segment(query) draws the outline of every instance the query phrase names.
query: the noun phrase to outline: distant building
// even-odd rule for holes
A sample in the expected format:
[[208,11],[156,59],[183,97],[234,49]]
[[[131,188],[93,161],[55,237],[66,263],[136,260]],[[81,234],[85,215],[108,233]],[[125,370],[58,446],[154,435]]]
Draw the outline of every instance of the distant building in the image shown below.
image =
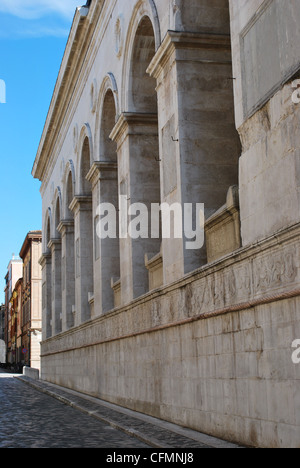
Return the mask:
[[22,361],[22,331],[21,327],[22,313],[22,294],[23,278],[20,278],[16,284],[10,300],[11,307],[10,314],[10,334],[11,342],[10,351],[11,355],[10,364],[12,364],[15,370],[21,371],[24,363]]
[[12,311],[12,304],[11,300],[17,281],[22,277],[23,269],[23,264],[22,259],[14,255],[9,263],[6,276],[5,277],[6,284],[5,289],[5,309],[4,340],[6,344],[6,354],[7,352],[6,361],[8,364],[12,364],[14,362],[12,350],[12,341],[11,337],[12,317],[11,315]]
[[0,307],[0,340],[4,340],[5,322],[5,306],[3,303]]
[[31,231],[27,235],[20,252],[20,256],[23,261],[23,277],[22,300],[22,318],[21,325],[22,329],[21,352],[23,356],[23,364],[40,370],[40,347],[42,322],[42,274],[39,262],[42,252],[42,231]]
[[13,257],[9,264],[6,276],[4,316],[3,321],[3,334],[4,348],[6,348],[6,358],[2,361],[7,363],[9,367],[21,371],[24,365],[38,369],[40,368],[40,353],[42,306],[41,281],[41,267],[39,263],[42,250],[42,231],[32,231],[27,234],[20,252],[20,257]]
[[5,335],[5,305],[0,305],[0,364],[4,364],[6,361],[6,352],[5,339],[4,341]]

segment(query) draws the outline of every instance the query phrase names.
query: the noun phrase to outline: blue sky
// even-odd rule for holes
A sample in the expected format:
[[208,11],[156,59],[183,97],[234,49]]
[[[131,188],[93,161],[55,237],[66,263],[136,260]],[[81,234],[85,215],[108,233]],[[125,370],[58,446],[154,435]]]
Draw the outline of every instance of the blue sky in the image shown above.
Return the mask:
[[31,175],[32,168],[42,132],[76,7],[86,2],[78,0],[0,0],[0,80],[4,80],[6,87],[6,103],[0,103],[0,156],[1,192],[0,215],[1,222],[0,237],[0,302],[4,301],[4,277],[7,271],[7,266],[13,253],[18,255],[28,231],[41,229],[41,209],[40,182],[33,179]]

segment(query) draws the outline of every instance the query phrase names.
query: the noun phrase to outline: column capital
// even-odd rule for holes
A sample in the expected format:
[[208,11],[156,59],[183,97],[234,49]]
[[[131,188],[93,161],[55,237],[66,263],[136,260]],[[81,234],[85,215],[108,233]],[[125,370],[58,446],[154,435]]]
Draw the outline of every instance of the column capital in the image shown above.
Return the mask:
[[61,249],[61,239],[59,238],[54,238],[50,240],[48,244],[48,247],[52,252],[56,250]]
[[97,184],[99,180],[116,180],[118,175],[117,173],[118,169],[118,165],[117,162],[95,161],[92,166],[86,177],[87,180],[92,183],[92,188],[94,188],[96,184]]
[[69,208],[74,214],[80,211],[87,211],[91,209],[92,201],[92,196],[86,195],[75,195],[69,207]]
[[66,220],[61,220],[57,228],[57,231],[61,233],[62,236],[66,235],[69,231],[70,232],[74,231],[74,220],[72,219],[64,219]]
[[120,116],[115,126],[110,135],[110,138],[114,141],[118,143],[118,146],[120,146],[128,135],[157,135],[158,118],[157,113],[146,113],[124,112]]
[[[172,64],[176,60],[194,60],[206,63],[231,62],[231,42],[230,35],[199,33],[168,31],[161,45],[152,60],[146,72],[151,76],[157,79],[167,64],[172,60]],[[193,51],[193,50],[197,49],[197,58],[194,54],[189,57],[186,53],[187,50]],[[181,50],[185,50],[184,54],[176,53]],[[224,56],[224,52],[228,52],[228,56]]]
[[51,263],[52,257],[51,253],[50,252],[46,252],[42,254],[42,255],[38,261],[38,262],[42,268],[43,269],[46,265]]

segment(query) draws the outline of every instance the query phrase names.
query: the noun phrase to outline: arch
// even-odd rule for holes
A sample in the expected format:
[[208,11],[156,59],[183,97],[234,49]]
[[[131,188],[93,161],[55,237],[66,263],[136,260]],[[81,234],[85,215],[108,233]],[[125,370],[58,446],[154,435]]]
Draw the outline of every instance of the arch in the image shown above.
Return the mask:
[[[130,168],[130,179],[124,174],[125,181],[132,206],[136,203],[144,203],[150,214],[152,204],[161,204],[159,142],[157,91],[157,81],[146,72],[156,52],[157,42],[157,35],[152,12],[147,1],[138,1],[127,36],[123,81],[124,81],[123,104],[125,111],[123,118],[127,123],[127,130],[131,136],[127,145],[123,150],[127,157]],[[121,282],[133,285],[131,290],[123,288],[122,300],[127,301],[140,296],[148,292],[150,287],[149,274],[145,264],[145,254],[152,253],[159,254],[161,247],[161,238],[160,233],[156,239],[149,236],[139,236],[128,241],[131,245],[121,248],[121,256],[123,255],[123,250],[131,250],[132,254],[130,260],[130,270],[124,271],[122,257],[121,260]],[[136,121],[140,123],[139,133],[134,130]]]
[[55,194],[54,201],[54,229],[53,227],[54,233],[54,239],[62,237],[57,228],[62,218],[62,206],[63,208],[62,201],[62,196],[60,187],[57,187]]
[[99,94],[97,106],[96,126],[95,149],[95,156],[97,155],[98,159],[101,160],[101,134],[102,120],[103,114],[105,107],[105,101],[109,91],[113,97],[114,101],[115,112],[114,119],[114,123],[116,123],[118,119],[120,114],[119,95],[117,83],[115,78],[113,74],[109,72],[105,77],[102,83]]
[[49,250],[48,245],[52,237],[52,211],[50,207],[48,207],[48,208],[45,215],[43,233],[44,233],[43,238],[43,252],[45,253],[49,253]]
[[92,195],[92,183],[86,179],[93,162],[93,141],[89,125],[85,124],[81,130],[79,139],[80,143],[79,147],[80,151],[77,162],[76,181],[76,191],[72,208],[74,214],[75,246],[75,272],[76,310],[75,323],[79,324],[91,318],[91,307],[89,301],[89,297],[93,291],[93,218]]
[[161,44],[161,35],[159,18],[155,4],[153,0],[139,0],[135,6],[129,26],[125,46],[124,58],[122,76],[122,112],[131,111],[135,109],[131,109],[130,94],[130,74],[132,58],[134,50],[134,44],[136,39],[136,35],[139,27],[144,18],[148,17],[151,22],[154,36],[154,54]]
[[[98,185],[97,190],[97,203],[109,203],[113,205],[118,213],[119,211],[118,169],[117,164],[118,160],[117,153],[117,143],[110,138],[112,131],[115,126],[117,114],[115,95],[111,86],[111,76],[104,83],[101,106],[99,130],[99,159],[104,167],[110,168],[106,171],[104,170],[101,176],[101,181]],[[95,283],[94,288],[96,302],[101,304],[101,313],[105,313],[114,308],[114,292],[111,286],[111,278],[120,278],[120,247],[118,237],[112,238],[101,239],[96,228],[99,224],[100,218],[98,211],[94,215],[94,279]]]
[[73,214],[69,207],[75,195],[76,186],[75,169],[72,159],[67,162],[65,169],[63,179],[63,215],[62,213],[63,218],[67,220],[73,218]]
[[157,113],[157,103],[156,80],[147,73],[147,69],[155,54],[155,44],[153,27],[150,19],[148,16],[144,16],[140,22],[138,27],[133,45],[128,86],[128,105],[130,110],[139,113]]
[[75,171],[73,162],[71,159],[67,162],[63,179],[63,211],[64,209],[63,220],[61,225],[62,247],[62,328],[63,331],[70,329],[74,326],[74,320],[73,309],[75,305],[75,247],[74,224],[74,214],[70,207],[75,195]]
[[114,127],[116,120],[116,111],[114,97],[112,92],[109,88],[106,93],[104,98],[102,112],[101,117],[100,134],[100,138],[99,157],[100,161],[115,162],[117,161],[117,143],[111,140],[110,135]]
[[47,259],[43,266],[42,272],[43,306],[43,335],[46,339],[52,337],[52,327],[51,323],[52,315],[52,254],[50,248],[48,247],[49,243],[52,238],[51,231],[52,233],[52,211],[50,207],[47,208],[45,215],[42,240],[43,244],[43,253]]
[[[93,155],[93,139],[91,129],[89,124],[85,123],[81,130],[79,138],[77,165],[77,170],[76,172],[77,176],[76,181],[77,185],[76,188],[77,194],[85,194],[86,190],[90,191],[89,185],[87,188],[85,177],[91,166],[94,160]],[[88,169],[86,173],[87,167]]]

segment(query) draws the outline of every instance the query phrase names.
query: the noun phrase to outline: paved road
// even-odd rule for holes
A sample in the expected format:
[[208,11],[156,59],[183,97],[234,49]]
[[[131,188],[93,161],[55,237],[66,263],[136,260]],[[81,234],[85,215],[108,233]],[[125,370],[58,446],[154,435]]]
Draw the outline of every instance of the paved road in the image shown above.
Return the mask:
[[38,391],[28,386],[16,379],[11,375],[0,370],[0,448],[131,448],[147,448],[147,446],[138,440],[116,430],[105,424]]

